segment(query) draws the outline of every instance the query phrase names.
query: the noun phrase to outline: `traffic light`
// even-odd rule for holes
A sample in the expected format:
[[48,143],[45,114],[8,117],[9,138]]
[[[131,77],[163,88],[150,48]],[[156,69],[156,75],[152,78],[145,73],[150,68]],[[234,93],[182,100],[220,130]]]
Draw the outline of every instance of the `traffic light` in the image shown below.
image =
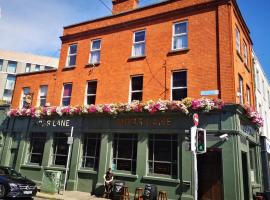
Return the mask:
[[206,141],[206,130],[204,129],[199,128],[197,129],[196,140],[196,151],[199,155],[200,154],[206,153],[207,146]]

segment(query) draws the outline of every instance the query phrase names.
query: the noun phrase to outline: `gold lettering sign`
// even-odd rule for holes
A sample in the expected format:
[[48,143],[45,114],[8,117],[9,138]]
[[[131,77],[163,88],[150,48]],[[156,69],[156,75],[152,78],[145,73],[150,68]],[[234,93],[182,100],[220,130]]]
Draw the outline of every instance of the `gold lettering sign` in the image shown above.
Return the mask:
[[133,118],[129,118],[117,119],[116,124],[121,127],[133,126],[138,127],[168,127],[172,125],[172,119],[167,117],[153,118],[155,119],[149,118],[145,118],[135,117]]

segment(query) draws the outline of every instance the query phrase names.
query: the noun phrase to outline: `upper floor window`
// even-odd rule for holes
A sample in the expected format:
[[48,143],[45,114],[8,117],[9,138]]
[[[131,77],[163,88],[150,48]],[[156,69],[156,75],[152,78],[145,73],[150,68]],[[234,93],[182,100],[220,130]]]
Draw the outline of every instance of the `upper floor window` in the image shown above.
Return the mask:
[[72,90],[72,83],[67,83],[63,85],[63,89],[62,102],[62,106],[68,106],[70,105]]
[[16,76],[11,74],[8,74],[7,77],[6,82],[5,89],[9,90],[13,90],[15,85]]
[[260,75],[258,70],[256,70],[256,86],[259,91],[261,89],[260,84]]
[[96,95],[97,85],[97,81],[90,81],[88,82],[87,83],[87,88],[86,101],[87,105],[94,104],[95,104],[96,100]]
[[141,101],[142,101],[143,93],[143,76],[134,76],[132,77],[131,78],[131,86],[130,101],[136,100]]
[[244,103],[243,94],[243,77],[242,79],[241,75],[239,75],[239,86],[238,93],[239,99],[239,103],[242,104]]
[[238,28],[236,28],[236,48],[238,53],[240,54],[241,52],[241,45],[240,36],[240,32]]
[[250,105],[251,101],[251,95],[250,88],[247,84],[246,87],[246,103]]
[[42,85],[44,86],[40,86],[38,101],[38,106],[44,106],[46,105],[46,101],[47,97],[48,87],[47,85]]
[[35,71],[40,71],[40,65],[36,65],[35,67]]
[[7,72],[10,73],[16,73],[17,66],[17,62],[12,61],[8,61]]
[[172,50],[176,50],[189,48],[188,47],[188,23],[186,20],[185,22],[175,23],[173,26],[173,39]]
[[24,87],[22,93],[21,102],[20,107],[25,107],[23,108],[27,107],[28,104],[27,104],[26,100],[26,96],[30,94],[30,88],[28,87]]
[[29,63],[27,63],[25,69],[26,74],[27,73],[31,71],[31,64]]
[[53,68],[49,66],[48,66],[46,66],[45,65],[44,70],[49,70]]
[[3,61],[4,60],[0,59],[0,71],[2,71],[3,67]]
[[145,33],[147,33],[143,30],[141,31],[134,32],[133,39],[132,56],[135,57],[144,56],[145,54]]
[[74,45],[70,45],[68,51],[67,67],[68,66],[75,66],[76,64],[77,48],[77,44],[72,44]]
[[187,71],[177,71],[172,73],[172,100],[181,100],[187,97]]
[[91,43],[90,59],[90,64],[100,63],[100,58],[101,44],[101,40],[93,40]]
[[248,62],[248,57],[247,44],[246,45],[245,41],[243,41],[243,49],[244,53],[243,51],[244,57],[244,62],[247,66]]

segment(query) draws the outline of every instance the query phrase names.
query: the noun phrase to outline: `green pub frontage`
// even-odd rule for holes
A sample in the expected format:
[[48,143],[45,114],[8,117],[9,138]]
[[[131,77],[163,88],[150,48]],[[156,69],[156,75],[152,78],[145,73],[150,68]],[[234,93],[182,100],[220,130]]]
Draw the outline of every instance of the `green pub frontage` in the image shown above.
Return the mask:
[[[98,194],[102,194],[104,181],[103,177],[108,167],[113,169],[114,179],[124,181],[132,197],[137,186],[144,188],[145,184],[153,184],[157,186],[158,191],[162,190],[167,192],[169,199],[194,199],[193,164],[192,154],[190,150],[190,129],[193,125],[192,115],[173,112],[159,112],[154,114],[146,113],[122,113],[117,115],[99,114],[66,116],[58,117],[54,116],[41,118],[21,117],[12,117],[2,122],[1,131],[1,144],[0,148],[1,165],[13,167],[19,172],[41,185],[43,175],[46,170],[52,170],[61,171],[64,175],[68,152],[67,141],[71,131],[71,127],[74,127],[72,151],[67,183],[67,190],[75,190]],[[264,190],[262,181],[260,137],[257,126],[253,124],[246,117],[244,108],[238,105],[226,105],[222,110],[205,113],[199,113],[200,121],[199,127],[207,129],[207,153],[198,155],[198,193],[200,198],[232,200],[246,200],[253,199],[253,195]]]

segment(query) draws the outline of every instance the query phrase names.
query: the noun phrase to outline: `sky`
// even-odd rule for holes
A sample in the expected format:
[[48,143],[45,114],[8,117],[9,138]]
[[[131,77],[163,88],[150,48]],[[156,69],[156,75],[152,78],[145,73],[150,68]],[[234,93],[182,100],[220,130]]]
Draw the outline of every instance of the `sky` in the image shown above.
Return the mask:
[[[59,57],[61,42],[59,38],[62,34],[64,26],[104,16],[111,15],[110,10],[106,7],[111,8],[111,0],[27,0],[0,0],[0,49],[6,50],[19,51],[55,57]],[[270,0],[237,0],[242,13],[251,33],[251,37],[253,41],[254,45],[253,47],[270,81],[270,20]],[[161,1],[162,0],[140,0],[140,6],[142,6]],[[102,2],[108,6],[103,6]]]

